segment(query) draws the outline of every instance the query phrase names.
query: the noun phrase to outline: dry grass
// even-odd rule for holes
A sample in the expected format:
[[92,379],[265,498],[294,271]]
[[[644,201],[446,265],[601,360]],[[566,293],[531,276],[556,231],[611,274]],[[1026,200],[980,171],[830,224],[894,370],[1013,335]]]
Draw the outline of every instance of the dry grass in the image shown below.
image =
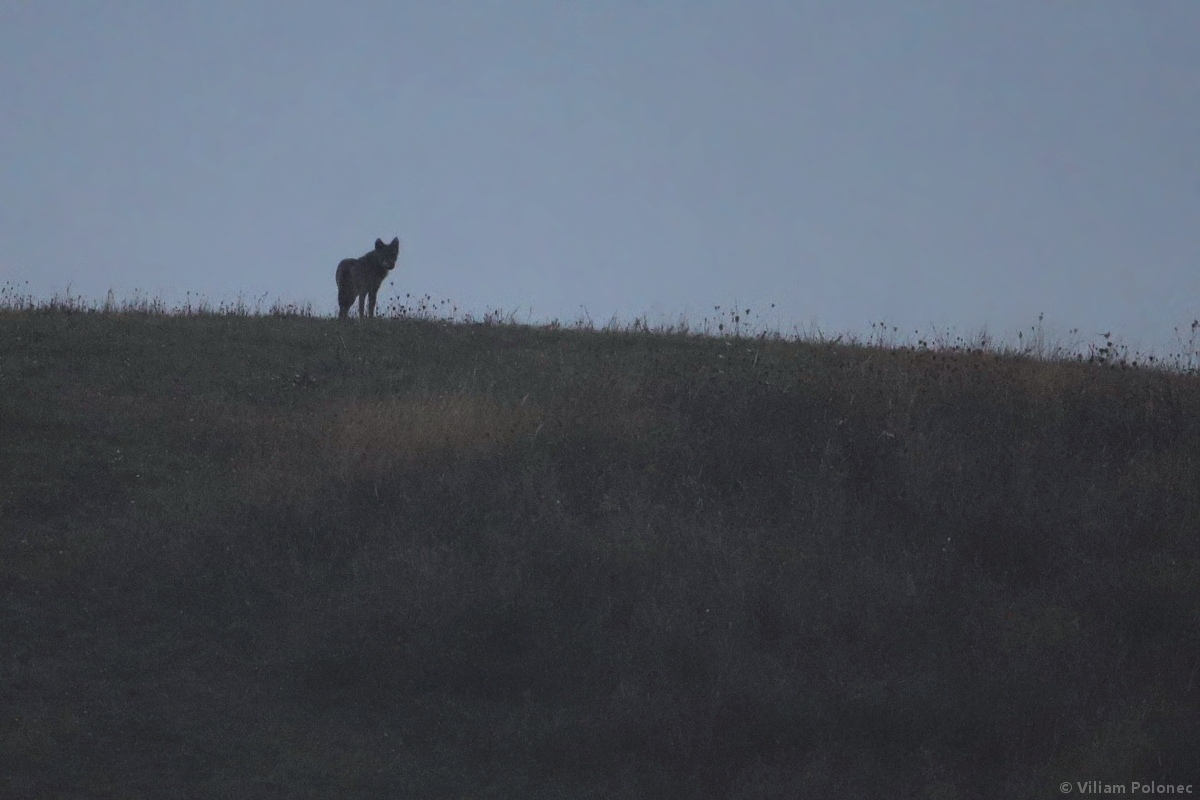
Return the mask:
[[1046,796],[1062,781],[1194,780],[1200,704],[1195,679],[1200,640],[1200,381],[1192,374],[958,347],[918,348],[626,330],[597,331],[438,322],[430,310],[349,327],[304,315],[44,308],[33,303],[0,310],[0,575],[2,579],[0,793],[10,796],[672,797],[913,796],[953,798]]
[[479,458],[511,445],[517,441],[534,437],[541,427],[544,414],[529,403],[503,404],[490,398],[463,393],[441,395],[419,394],[341,403],[327,410],[332,419],[324,446],[330,452],[336,475],[343,480],[373,478],[448,460]]

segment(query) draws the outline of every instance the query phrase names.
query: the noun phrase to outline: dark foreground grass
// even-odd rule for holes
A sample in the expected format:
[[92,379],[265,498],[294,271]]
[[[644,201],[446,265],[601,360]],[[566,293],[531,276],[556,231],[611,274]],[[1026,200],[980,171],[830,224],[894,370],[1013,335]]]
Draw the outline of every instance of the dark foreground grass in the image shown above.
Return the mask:
[[362,324],[284,315],[82,313],[10,307],[0,324],[0,796],[41,798],[500,797],[543,798],[1056,797],[1061,782],[1200,784],[1196,743],[1200,741],[1200,381],[1195,376],[977,353],[925,352],[811,343],[386,320]]

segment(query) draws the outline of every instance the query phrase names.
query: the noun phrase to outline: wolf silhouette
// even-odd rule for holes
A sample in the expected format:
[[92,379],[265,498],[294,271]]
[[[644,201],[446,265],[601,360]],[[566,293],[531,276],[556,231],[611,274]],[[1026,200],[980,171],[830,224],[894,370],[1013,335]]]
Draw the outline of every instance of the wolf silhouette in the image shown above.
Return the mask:
[[364,300],[367,300],[367,315],[373,318],[378,290],[389,272],[395,267],[399,252],[399,240],[396,236],[390,244],[385,244],[381,239],[377,239],[373,250],[358,258],[348,258],[341,261],[337,267],[335,277],[338,289],[339,319],[347,319],[351,305],[357,298],[359,318],[364,316]]

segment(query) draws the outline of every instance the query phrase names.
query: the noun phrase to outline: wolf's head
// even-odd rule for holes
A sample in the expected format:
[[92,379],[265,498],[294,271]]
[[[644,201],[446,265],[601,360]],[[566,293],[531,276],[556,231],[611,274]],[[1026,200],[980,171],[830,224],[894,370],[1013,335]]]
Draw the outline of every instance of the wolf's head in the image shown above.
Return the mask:
[[398,257],[399,249],[399,242],[398,237],[395,237],[390,244],[385,244],[382,240],[377,238],[375,244],[374,253],[379,263],[385,266],[388,271],[394,269]]

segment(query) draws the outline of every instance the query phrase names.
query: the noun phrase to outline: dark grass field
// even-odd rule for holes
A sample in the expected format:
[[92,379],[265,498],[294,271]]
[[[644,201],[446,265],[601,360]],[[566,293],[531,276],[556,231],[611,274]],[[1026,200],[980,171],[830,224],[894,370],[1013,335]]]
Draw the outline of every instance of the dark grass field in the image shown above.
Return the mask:
[[932,350],[647,332],[386,318],[346,324],[307,315],[34,306],[10,301],[0,320],[0,796],[16,798],[1051,798],[1063,782],[1200,784],[1200,377],[1171,371],[947,348]]

